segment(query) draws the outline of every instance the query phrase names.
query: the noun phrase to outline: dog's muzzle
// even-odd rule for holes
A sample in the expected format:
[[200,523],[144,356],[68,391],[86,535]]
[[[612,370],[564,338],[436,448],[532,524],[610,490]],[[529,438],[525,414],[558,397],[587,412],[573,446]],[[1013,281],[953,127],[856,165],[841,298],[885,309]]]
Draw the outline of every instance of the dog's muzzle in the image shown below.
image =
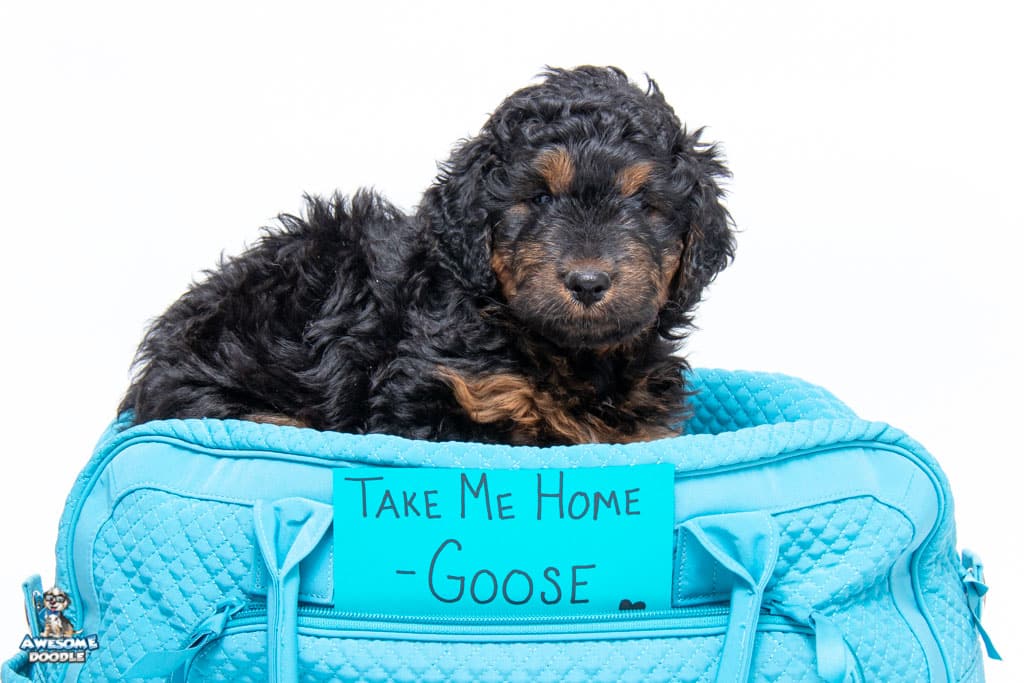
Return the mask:
[[581,269],[568,271],[563,280],[565,285],[575,300],[584,306],[588,307],[600,301],[611,286],[611,277],[607,272],[597,269]]

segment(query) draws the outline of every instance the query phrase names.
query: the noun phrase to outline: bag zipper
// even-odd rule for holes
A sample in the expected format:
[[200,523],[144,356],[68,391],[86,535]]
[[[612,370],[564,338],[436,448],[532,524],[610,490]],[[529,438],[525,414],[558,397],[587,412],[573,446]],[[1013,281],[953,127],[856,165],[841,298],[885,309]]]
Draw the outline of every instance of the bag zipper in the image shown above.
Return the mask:
[[[335,611],[331,608],[300,605],[297,614],[299,632],[308,635],[331,635],[337,637],[368,637],[401,640],[459,640],[474,641],[587,640],[662,637],[677,635],[720,634],[725,632],[730,611],[727,603],[706,606],[653,611],[640,616],[626,612],[589,615],[547,617],[539,616],[447,617],[443,616],[415,617]],[[267,623],[267,606],[261,601],[252,601],[228,619],[222,635],[237,631],[261,630]],[[758,630],[788,631],[812,634],[814,630],[787,617],[763,610],[758,622]]]
[[[298,606],[296,625],[297,634],[316,637],[408,641],[483,642],[571,642],[722,635],[726,632],[730,611],[727,603],[655,611],[638,618],[630,613],[611,613],[579,616],[489,617],[410,617],[337,611],[332,608],[303,605]],[[268,611],[265,601],[228,600],[218,604],[216,610],[199,622],[180,651],[148,653],[127,672],[128,677],[171,676],[172,680],[185,680],[197,656],[220,639],[236,634],[266,631],[268,626]],[[762,610],[757,623],[757,632],[774,631],[814,635],[813,628],[781,614]]]

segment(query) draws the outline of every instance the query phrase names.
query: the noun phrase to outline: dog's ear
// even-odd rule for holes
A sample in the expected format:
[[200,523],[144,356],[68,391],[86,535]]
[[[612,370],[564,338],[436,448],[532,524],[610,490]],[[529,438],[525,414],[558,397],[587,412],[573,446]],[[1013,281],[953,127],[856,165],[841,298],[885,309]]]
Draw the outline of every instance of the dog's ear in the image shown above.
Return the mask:
[[483,293],[490,290],[496,281],[490,265],[491,229],[495,216],[488,193],[492,173],[498,165],[495,142],[490,132],[484,131],[476,138],[465,141],[456,149],[448,162],[443,165],[436,182],[425,194],[419,210],[420,216],[428,220],[435,239],[441,261],[456,279],[472,291]]
[[669,332],[673,327],[689,325],[692,309],[699,303],[704,289],[733,258],[735,243],[731,217],[722,202],[723,196],[720,181],[732,175],[721,160],[716,145],[705,145],[699,142],[701,130],[691,135],[682,134],[673,171],[673,180],[679,196],[684,198],[676,218],[683,223],[683,242],[680,263],[674,282],[670,300],[663,313],[660,326],[663,332]]

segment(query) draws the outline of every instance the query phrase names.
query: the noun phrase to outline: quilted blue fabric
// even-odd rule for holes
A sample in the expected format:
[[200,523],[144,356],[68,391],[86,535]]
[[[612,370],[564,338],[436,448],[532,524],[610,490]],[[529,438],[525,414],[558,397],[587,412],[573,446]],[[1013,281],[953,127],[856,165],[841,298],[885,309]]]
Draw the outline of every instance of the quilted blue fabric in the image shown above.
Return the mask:
[[[863,421],[826,390],[776,374],[699,370],[690,375],[692,416],[681,437],[642,444],[540,448],[412,441],[383,435],[358,436],[235,421],[195,420],[111,425],[73,488],[59,529],[57,583],[70,591],[74,605],[68,614],[77,626],[98,634],[102,646],[82,665],[28,665],[23,655],[4,665],[3,681],[104,681],[125,679],[148,654],[183,652],[201,623],[226,602],[249,608],[228,619],[161,677],[186,675],[189,681],[262,681],[287,679],[274,643],[294,654],[297,681],[725,681],[729,676],[758,681],[983,681],[978,635],[956,552],[950,490],[936,463],[919,444],[887,424]],[[552,630],[510,627],[500,633],[384,624],[368,616],[356,624],[297,607],[295,633],[275,635],[259,605],[268,598],[254,587],[254,577],[265,573],[252,526],[255,502],[292,496],[330,502],[330,469],[339,465],[482,468],[589,467],[668,462],[676,468],[677,516],[675,607],[683,615],[701,591],[688,577],[699,549],[690,533],[696,523],[713,523],[732,512],[763,515],[773,535],[773,555],[749,646],[749,663],[723,661],[735,609],[684,627],[666,628],[642,619],[594,633],[583,623]]]

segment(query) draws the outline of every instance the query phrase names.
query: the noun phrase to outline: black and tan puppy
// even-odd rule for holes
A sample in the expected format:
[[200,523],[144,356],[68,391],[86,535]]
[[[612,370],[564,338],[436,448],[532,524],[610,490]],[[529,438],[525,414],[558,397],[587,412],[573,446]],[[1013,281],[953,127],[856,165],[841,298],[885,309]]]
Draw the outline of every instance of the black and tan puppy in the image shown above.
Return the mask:
[[582,67],[574,70],[548,70],[542,82],[514,93],[498,107],[478,135],[459,146],[413,216],[406,216],[370,191],[351,198],[309,199],[306,218],[287,216],[255,246],[211,272],[154,322],[139,350],[136,377],[120,408],[134,411],[135,421],[184,417],[250,418],[358,433],[379,432],[424,439],[542,444],[640,441],[672,435],[684,416],[683,360],[673,355],[705,287],[733,256],[733,236],[717,182],[728,173],[714,150],[684,129],[653,81],[640,90],[615,68]]
[[65,638],[73,636],[80,632],[75,630],[73,625],[64,613],[71,605],[70,599],[62,589],[54,587],[46,591],[41,598],[44,610],[44,626],[41,636],[45,638]]

